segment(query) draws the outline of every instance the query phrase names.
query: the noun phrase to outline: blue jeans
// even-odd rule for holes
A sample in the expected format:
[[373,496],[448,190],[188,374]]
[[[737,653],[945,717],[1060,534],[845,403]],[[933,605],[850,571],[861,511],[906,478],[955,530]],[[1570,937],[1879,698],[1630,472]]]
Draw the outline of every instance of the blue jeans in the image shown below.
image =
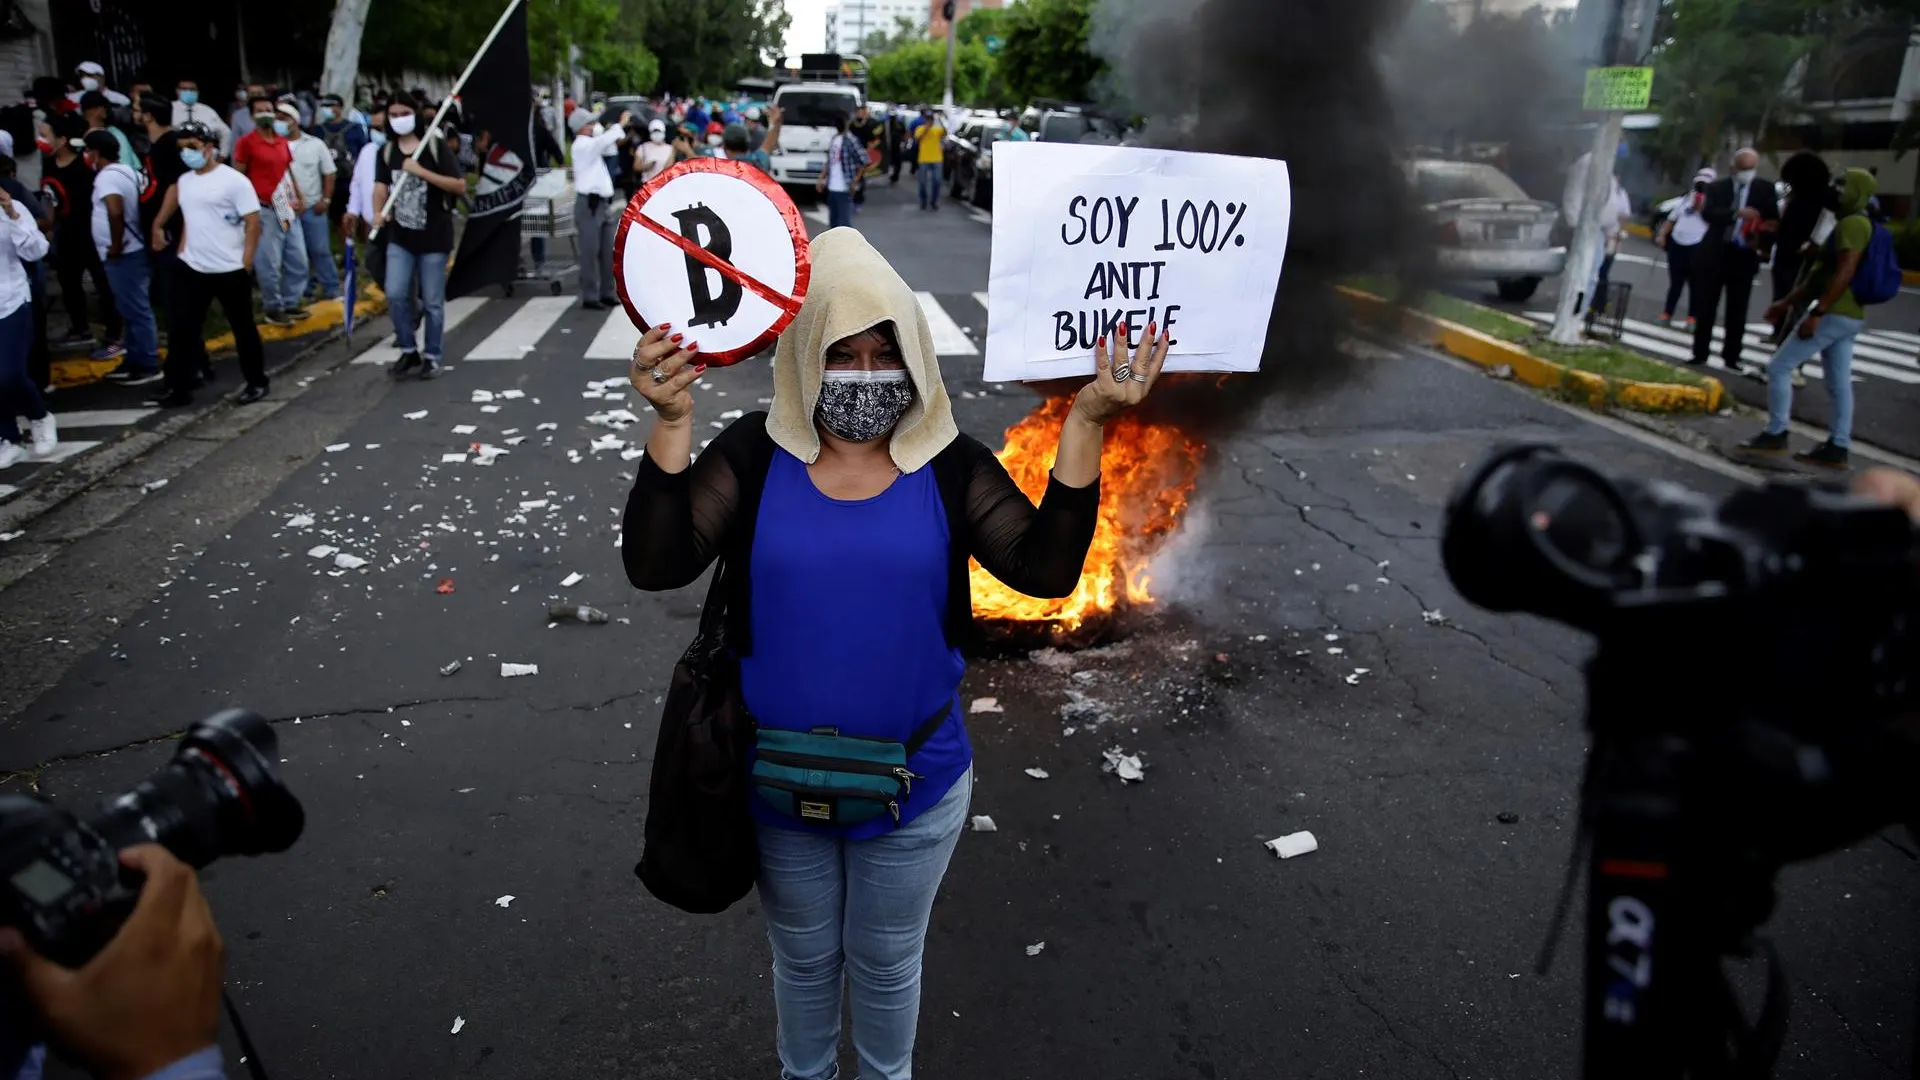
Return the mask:
[[149,296],[150,269],[148,252],[144,249],[125,252],[117,258],[102,260],[116,307],[125,325],[126,366],[130,369],[145,372],[157,371],[159,362],[157,330]]
[[1851,380],[1851,363],[1855,340],[1863,328],[1863,320],[1828,313],[1821,317],[1811,338],[1801,338],[1796,325],[1767,364],[1769,420],[1766,430],[1772,435],[1787,432],[1793,396],[1792,372],[1818,354],[1822,359],[1825,383],[1835,406],[1830,437],[1836,448],[1849,447],[1854,407],[1854,395]]
[[445,285],[448,253],[415,254],[397,243],[388,243],[384,287],[395,332],[395,344],[403,353],[415,351],[413,286],[417,275],[425,321],[425,348],[419,350],[427,361],[437,363],[442,359],[445,312]]
[[308,273],[304,236],[297,222],[294,228],[282,231],[270,205],[261,208],[261,234],[256,251],[255,269],[264,308],[270,312],[280,312],[298,307]]
[[301,234],[305,260],[312,273],[302,273],[294,294],[296,298],[304,296],[310,283],[318,285],[320,297],[324,299],[337,298],[340,293],[340,280],[334,264],[330,244],[330,222],[325,212],[308,209],[297,218],[297,227]]
[[19,443],[22,437],[15,417],[24,416],[31,420],[45,418],[47,411],[40,388],[30,374],[29,360],[34,329],[35,309],[30,300],[0,320],[0,441]]
[[827,191],[826,196],[830,228],[853,225],[853,212],[852,191]]
[[844,841],[836,836],[764,824],[757,825],[760,854],[759,893],[773,951],[778,1053],[784,1080],[835,1080],[844,974],[851,982],[852,1034],[862,1080],[910,1080],[919,1006],[923,948],[934,898],[955,847],[970,804],[972,773],[970,769],[939,802],[895,832],[864,841]]
[[938,206],[941,186],[942,163],[920,163],[916,169],[919,201],[922,206]]

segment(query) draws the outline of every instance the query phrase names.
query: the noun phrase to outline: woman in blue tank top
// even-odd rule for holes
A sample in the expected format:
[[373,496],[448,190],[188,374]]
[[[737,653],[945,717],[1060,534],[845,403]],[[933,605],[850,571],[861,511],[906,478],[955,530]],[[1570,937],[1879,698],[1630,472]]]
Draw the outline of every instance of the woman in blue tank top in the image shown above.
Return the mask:
[[[739,656],[742,695],[761,732],[754,771],[760,894],[773,952],[778,1051],[784,1080],[837,1078],[843,980],[851,983],[853,1035],[862,1080],[910,1080],[922,958],[931,907],[969,809],[972,753],[956,696],[965,667],[959,647],[970,628],[969,558],[1015,589],[1036,596],[1065,596],[1075,588],[1095,526],[1103,427],[1147,394],[1164,363],[1169,340],[1157,327],[1132,328],[1139,348],[1111,359],[1103,338],[1093,380],[1080,390],[1062,431],[1049,488],[1036,509],[985,445],[957,431],[928,326],[911,289],[856,230],[834,228],[813,241],[811,286],[803,307],[776,346],[772,409],[735,420],[694,462],[692,383],[704,369],[694,337],[664,325],[646,333],[636,351],[631,379],[657,412],[625,513],[622,553],[630,581],[641,590],[681,589],[721,558],[728,634]],[[770,752],[795,740],[810,740],[808,754]]]

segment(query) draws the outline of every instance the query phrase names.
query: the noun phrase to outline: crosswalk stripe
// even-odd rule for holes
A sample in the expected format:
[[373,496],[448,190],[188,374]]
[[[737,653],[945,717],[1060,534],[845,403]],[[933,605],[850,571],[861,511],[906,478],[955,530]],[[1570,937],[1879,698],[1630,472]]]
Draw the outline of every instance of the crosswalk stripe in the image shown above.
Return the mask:
[[[1692,355],[1692,334],[1626,318],[1623,322],[1622,344],[1685,363]],[[1855,382],[1863,375],[1872,375],[1909,385],[1920,385],[1920,370],[1907,370],[1906,360],[1881,348],[1856,344],[1852,366]],[[1749,324],[1743,342],[1746,347],[1759,350],[1765,356],[1771,356],[1776,348],[1766,340],[1772,329],[1768,324]],[[1552,322],[1553,314],[1544,312],[1526,312],[1527,317],[1543,324]],[[1823,377],[1818,364],[1810,363],[1802,369],[1811,377]],[[1713,329],[1714,341],[1724,341],[1723,329],[1716,325]],[[1717,357],[1710,361],[1714,366],[1722,366]],[[1891,359],[1893,364],[1879,362]]]
[[15,485],[0,484],[0,501],[10,497],[19,490]]
[[100,440],[60,440],[51,455],[33,455],[17,463],[15,467],[42,464],[49,464],[63,461],[101,445]]
[[979,222],[991,226],[993,219],[990,213],[976,207],[968,206],[968,212],[970,217]]
[[[488,302],[488,298],[467,296],[446,301],[443,333],[450,333]],[[351,362],[356,365],[390,365],[398,359],[400,351],[389,342],[368,348]]]
[[915,295],[928,322],[932,335],[936,354],[940,356],[965,356],[978,355],[978,348],[954,319],[947,313],[933,293],[916,291]]
[[641,336],[641,331],[633,322],[623,307],[617,307],[610,312],[585,353],[585,359],[596,360],[627,359],[632,357]]
[[830,219],[827,209],[820,207],[816,207],[803,212],[803,216],[808,219],[823,225],[830,224]]
[[525,302],[504,322],[465,356],[466,361],[520,360],[534,350],[543,336],[576,302],[572,297],[535,297]]
[[990,311],[989,297],[989,293],[985,292],[974,292],[970,295],[983,310]]
[[59,430],[67,430],[83,428],[113,428],[129,426],[158,411],[153,408],[137,408],[133,409],[80,410],[54,414]]

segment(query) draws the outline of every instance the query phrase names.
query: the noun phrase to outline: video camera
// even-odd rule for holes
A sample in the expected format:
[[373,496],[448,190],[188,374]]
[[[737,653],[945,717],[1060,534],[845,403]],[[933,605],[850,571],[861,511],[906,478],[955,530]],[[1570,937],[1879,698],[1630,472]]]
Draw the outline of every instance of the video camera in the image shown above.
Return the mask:
[[[1447,507],[1441,555],[1461,596],[1488,610],[1530,612],[1596,634],[1599,648],[1588,665],[1588,725],[1594,740],[1582,786],[1580,823],[1553,926],[1557,936],[1584,853],[1589,870],[1583,1048],[1586,1080],[1767,1076],[1785,1038],[1787,988],[1776,957],[1754,933],[1772,912],[1775,874],[1783,865],[1834,850],[1892,824],[1915,821],[1920,763],[1920,533],[1905,512],[1849,496],[1784,483],[1742,490],[1719,502],[1676,485],[1611,478],[1544,445],[1498,449],[1460,486]],[[1721,959],[1757,953],[1768,961],[1766,998],[1752,1024],[1745,1021]],[[1701,679],[1698,671],[1738,670],[1736,679]]]

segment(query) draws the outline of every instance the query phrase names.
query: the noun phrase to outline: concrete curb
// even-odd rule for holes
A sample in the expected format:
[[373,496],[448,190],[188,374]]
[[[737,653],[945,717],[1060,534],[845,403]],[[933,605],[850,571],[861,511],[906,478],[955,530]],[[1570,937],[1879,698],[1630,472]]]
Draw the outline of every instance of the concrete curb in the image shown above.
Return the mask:
[[1706,387],[1620,379],[1587,372],[1531,354],[1522,347],[1419,311],[1394,305],[1382,297],[1343,285],[1338,288],[1363,320],[1386,326],[1400,336],[1415,339],[1488,369],[1509,368],[1515,380],[1527,385],[1558,392],[1595,408],[1613,406],[1651,413],[1716,413],[1727,393],[1719,380],[1703,376]]
[[[267,323],[255,325],[264,343],[292,340],[331,332],[345,325],[344,303],[338,299],[316,302],[310,307],[311,317],[289,328]],[[58,390],[97,382],[121,364],[122,359],[95,361],[83,356],[55,359],[51,363],[52,383]],[[384,295],[369,286],[362,289],[356,308],[356,321],[384,316],[386,309]],[[209,357],[232,351],[235,345],[234,334],[230,332],[205,340],[204,345]],[[158,351],[163,362],[167,351],[164,347]]]

